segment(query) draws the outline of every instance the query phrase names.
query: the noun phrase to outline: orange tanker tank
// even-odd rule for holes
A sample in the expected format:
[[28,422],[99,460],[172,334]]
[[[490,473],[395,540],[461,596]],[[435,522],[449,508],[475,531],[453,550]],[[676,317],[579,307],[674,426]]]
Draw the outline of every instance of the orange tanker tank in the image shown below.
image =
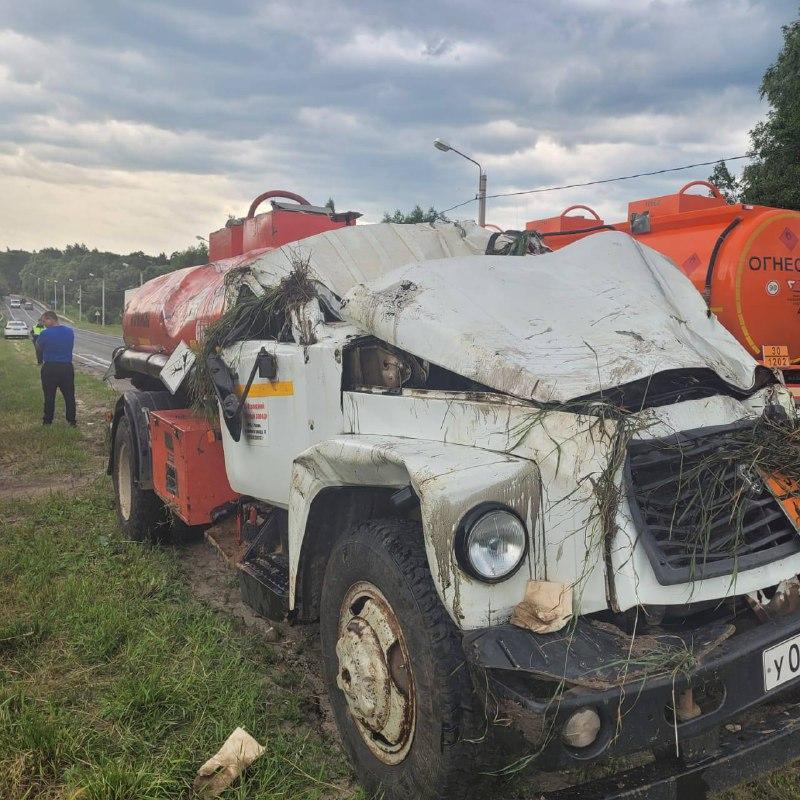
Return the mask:
[[[360,214],[353,212],[337,213],[328,208],[309,205],[301,196],[281,190],[273,190],[258,196],[253,202],[245,219],[233,221],[209,237],[210,263],[181,269],[152,279],[136,290],[126,304],[122,322],[124,342],[128,347],[144,353],[171,353],[181,341],[193,346],[202,334],[203,328],[221,316],[225,305],[225,274],[232,269],[248,264],[266,251],[322,232],[353,225]],[[256,207],[265,200],[278,197],[288,198],[297,202],[287,203],[273,200],[271,211],[255,216]]]
[[[675,194],[639,200],[629,204],[627,221],[608,225],[593,211],[584,206],[570,207],[561,216],[528,222],[525,229],[540,231],[547,245],[555,249],[602,229],[614,229],[626,232],[670,258],[693,282],[717,317],[754,356],[768,366],[781,368],[796,394],[800,396],[800,212],[743,204],[728,204],[717,188],[704,181],[691,181]],[[592,218],[571,216],[566,212],[581,207],[592,214]],[[688,193],[688,188],[700,185],[710,190],[711,196]]]

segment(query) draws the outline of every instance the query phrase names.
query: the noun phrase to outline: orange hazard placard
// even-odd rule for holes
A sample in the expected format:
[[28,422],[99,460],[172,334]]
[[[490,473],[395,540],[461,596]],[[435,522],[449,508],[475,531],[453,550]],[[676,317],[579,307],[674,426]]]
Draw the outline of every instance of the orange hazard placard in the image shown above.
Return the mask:
[[779,368],[791,366],[788,348],[786,345],[764,345],[762,348],[762,358],[764,365],[768,367]]

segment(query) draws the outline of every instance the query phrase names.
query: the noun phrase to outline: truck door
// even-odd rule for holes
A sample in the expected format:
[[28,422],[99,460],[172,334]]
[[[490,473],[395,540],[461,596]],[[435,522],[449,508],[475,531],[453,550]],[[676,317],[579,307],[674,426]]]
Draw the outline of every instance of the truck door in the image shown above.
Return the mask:
[[343,426],[340,396],[341,388],[341,358],[337,358],[338,337],[332,336],[309,346],[302,346],[293,342],[259,341],[245,341],[226,348],[224,359],[237,373],[237,390],[241,395],[262,347],[275,357],[277,368],[274,380],[259,377],[256,373],[245,404],[242,432],[239,442],[233,441],[223,423],[222,429],[226,468],[229,481],[235,491],[284,507],[288,504],[292,464],[297,455],[314,443],[341,431]]

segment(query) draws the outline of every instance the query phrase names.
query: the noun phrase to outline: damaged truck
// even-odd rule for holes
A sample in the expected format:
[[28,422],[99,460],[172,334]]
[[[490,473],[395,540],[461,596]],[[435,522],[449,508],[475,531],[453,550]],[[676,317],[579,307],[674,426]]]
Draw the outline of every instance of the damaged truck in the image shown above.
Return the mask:
[[[116,352],[112,369],[133,386],[119,398],[112,421],[110,459],[119,521],[125,536],[139,541],[200,531],[226,517],[235,517],[244,552],[237,570],[244,599],[266,617],[318,624],[324,677],[345,751],[367,793],[389,798],[458,798],[472,793],[480,775],[582,768],[625,756],[615,774],[552,795],[590,797],[700,797],[800,757],[800,582],[800,439],[794,403],[779,373],[757,363],[708,310],[692,283],[667,258],[623,232],[603,231],[551,253],[534,233],[503,239],[471,223],[355,225],[357,215],[312,206],[301,197],[273,192],[256,199],[247,217],[211,235],[211,263],[158,277],[133,294],[124,314],[125,347]],[[271,211],[255,215],[261,199],[273,199]]]

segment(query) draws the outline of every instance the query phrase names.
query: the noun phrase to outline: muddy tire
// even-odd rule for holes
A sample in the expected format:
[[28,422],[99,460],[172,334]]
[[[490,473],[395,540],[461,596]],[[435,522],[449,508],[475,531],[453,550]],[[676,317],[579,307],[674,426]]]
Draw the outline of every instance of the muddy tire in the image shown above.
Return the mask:
[[165,529],[167,518],[166,510],[161,500],[153,491],[140,488],[136,479],[136,455],[134,438],[128,417],[123,414],[116,429],[114,444],[114,457],[113,480],[115,495],[115,504],[118,522],[126,539],[137,541],[157,541]]
[[320,630],[326,684],[345,749],[368,796],[379,795],[387,800],[463,798],[475,780],[474,758],[477,748],[467,740],[477,739],[473,688],[457,630],[439,600],[431,577],[418,523],[401,519],[379,519],[363,524],[346,534],[334,545],[324,576],[320,614]]

